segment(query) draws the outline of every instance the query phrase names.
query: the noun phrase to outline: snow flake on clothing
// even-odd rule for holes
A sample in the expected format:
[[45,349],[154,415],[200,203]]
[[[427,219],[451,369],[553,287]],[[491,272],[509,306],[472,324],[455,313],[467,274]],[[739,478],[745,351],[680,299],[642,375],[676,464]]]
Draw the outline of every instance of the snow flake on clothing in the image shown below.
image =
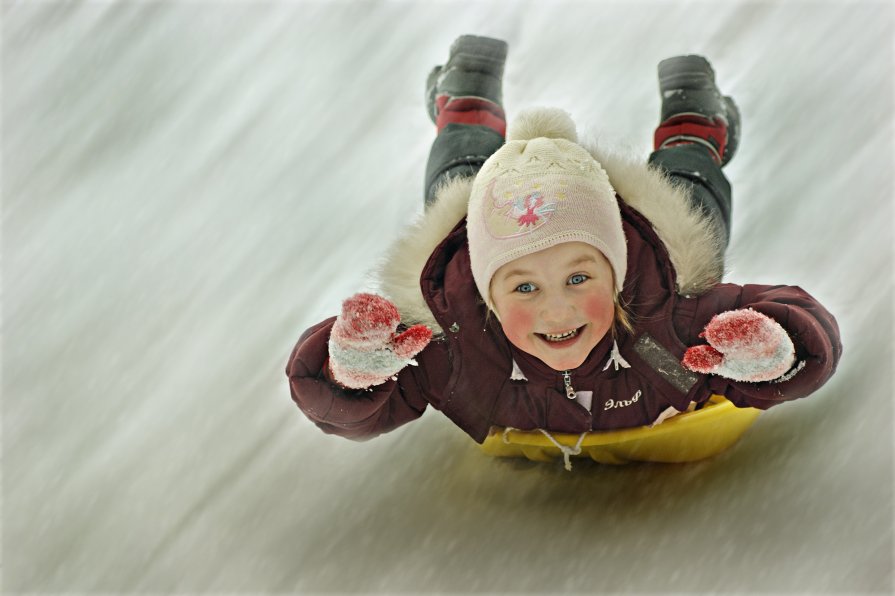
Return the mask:
[[511,380],[520,381],[529,381],[525,375],[522,371],[517,362],[514,359],[512,362],[512,370],[510,378]]
[[621,368],[631,368],[631,366],[621,355],[616,341],[613,341],[613,346],[610,357],[602,370],[606,372],[610,365],[614,365],[614,370],[617,371]]

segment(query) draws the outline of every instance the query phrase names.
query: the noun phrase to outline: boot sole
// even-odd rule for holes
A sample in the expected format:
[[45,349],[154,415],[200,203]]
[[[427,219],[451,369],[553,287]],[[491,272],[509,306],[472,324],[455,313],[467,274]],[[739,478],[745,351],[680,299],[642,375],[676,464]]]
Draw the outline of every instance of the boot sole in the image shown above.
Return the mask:
[[709,117],[726,117],[724,104],[720,93],[715,84],[715,74],[710,64],[704,57],[696,55],[688,55],[668,58],[658,64],[658,75],[660,91],[662,99],[661,121],[682,113],[694,113]]
[[660,62],[658,66],[658,77],[661,91],[677,89],[715,89],[715,73],[709,62],[703,56],[693,55],[671,57]]
[[436,66],[427,78],[426,96],[428,113],[433,122],[436,121],[435,102],[438,95],[447,95],[454,97],[476,96],[484,98],[502,106],[502,77],[509,45],[504,41],[492,38],[469,35],[464,35],[457,38],[451,46],[448,61],[442,66]]

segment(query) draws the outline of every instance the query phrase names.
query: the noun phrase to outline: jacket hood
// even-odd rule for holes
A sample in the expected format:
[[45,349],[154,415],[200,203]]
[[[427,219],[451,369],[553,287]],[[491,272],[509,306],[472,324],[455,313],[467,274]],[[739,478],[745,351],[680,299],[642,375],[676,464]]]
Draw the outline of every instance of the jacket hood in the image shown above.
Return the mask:
[[[648,219],[666,248],[675,271],[677,292],[681,294],[700,294],[719,282],[723,275],[723,242],[708,219],[691,204],[687,187],[675,184],[663,171],[643,163],[642,159],[602,150],[591,143],[584,146],[602,166],[607,173],[611,184],[623,201]],[[405,324],[425,323],[437,334],[444,333],[427,305],[420,286],[420,276],[433,251],[466,214],[473,177],[452,179],[438,189],[435,202],[390,246],[373,276],[379,292],[396,305]]]

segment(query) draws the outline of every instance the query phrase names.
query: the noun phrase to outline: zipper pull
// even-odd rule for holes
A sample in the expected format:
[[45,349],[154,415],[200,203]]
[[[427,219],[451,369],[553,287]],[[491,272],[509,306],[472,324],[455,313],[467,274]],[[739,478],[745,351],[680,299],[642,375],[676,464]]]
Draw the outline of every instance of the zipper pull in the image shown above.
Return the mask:
[[571,374],[569,370],[562,372],[565,387],[566,395],[568,399],[576,399],[576,393],[571,383]]

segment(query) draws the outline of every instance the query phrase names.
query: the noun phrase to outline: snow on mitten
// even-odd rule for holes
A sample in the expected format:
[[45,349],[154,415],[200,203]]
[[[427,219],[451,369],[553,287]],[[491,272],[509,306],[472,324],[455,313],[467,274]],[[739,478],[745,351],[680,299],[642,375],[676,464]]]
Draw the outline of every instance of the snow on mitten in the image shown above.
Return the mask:
[[704,337],[710,344],[691,347],[684,354],[683,365],[694,372],[717,375],[737,381],[757,382],[777,379],[789,371],[795,360],[795,349],[790,337],[782,326],[770,317],[748,308],[723,312],[713,317],[699,337]]
[[426,347],[431,339],[432,331],[424,325],[416,325],[399,334],[395,333],[401,320],[397,308],[388,300],[372,294],[359,293],[345,300],[342,305],[342,310],[333,327],[329,341],[329,366],[333,379],[346,388],[360,389],[382,384],[408,365],[416,365],[413,357]]

